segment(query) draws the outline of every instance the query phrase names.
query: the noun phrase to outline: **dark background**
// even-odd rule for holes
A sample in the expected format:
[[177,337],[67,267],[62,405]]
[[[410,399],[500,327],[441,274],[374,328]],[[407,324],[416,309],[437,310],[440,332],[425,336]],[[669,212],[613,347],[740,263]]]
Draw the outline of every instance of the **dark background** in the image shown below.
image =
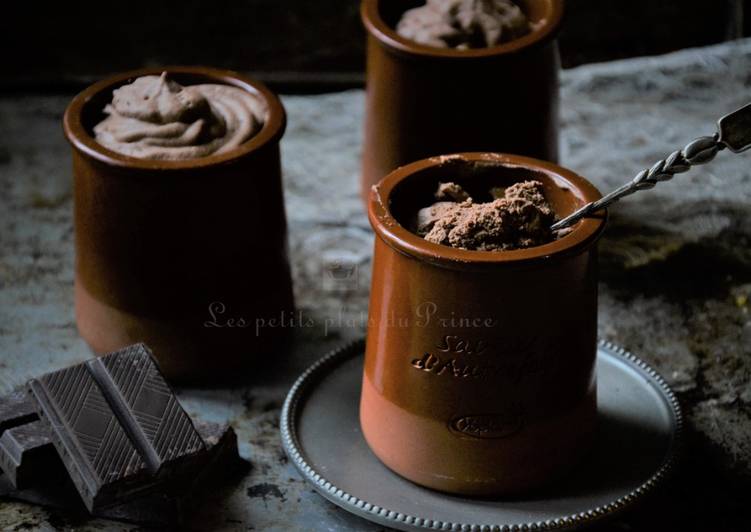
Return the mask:
[[[81,86],[114,72],[140,67],[173,64],[203,64],[250,72],[280,89],[305,91],[359,85],[363,82],[364,54],[364,34],[359,17],[358,0],[239,0],[164,2],[138,0],[130,2],[63,2],[45,3],[23,0],[5,5],[0,20],[0,47],[6,59],[0,89],[57,89]],[[568,0],[566,19],[559,39],[564,67],[633,56],[659,54],[687,47],[701,46],[751,34],[751,0]]]

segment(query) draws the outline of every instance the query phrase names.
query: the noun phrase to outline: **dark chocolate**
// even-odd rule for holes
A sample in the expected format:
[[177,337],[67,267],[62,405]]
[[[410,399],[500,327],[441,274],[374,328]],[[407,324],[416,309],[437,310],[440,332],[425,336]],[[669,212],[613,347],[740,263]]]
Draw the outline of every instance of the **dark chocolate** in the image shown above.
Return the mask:
[[31,397],[35,400],[40,419],[48,424],[54,445],[89,512],[111,504],[120,503],[169,479],[170,472],[179,467],[186,472],[181,462],[192,459],[196,466],[204,459],[205,445],[189,417],[184,411],[163,378],[148,348],[140,343],[102,357],[30,380],[28,385]]
[[0,467],[15,489],[25,489],[36,485],[43,480],[46,472],[52,462],[58,459],[54,451],[50,432],[43,422],[37,420],[27,424],[7,429],[0,437]]
[[[145,495],[117,505],[94,509],[93,516],[156,527],[179,525],[186,521],[192,510],[198,505],[200,496],[226,482],[230,472],[247,470],[247,463],[237,455],[237,437],[230,426],[207,422],[197,422],[195,426],[207,448],[207,459],[203,467],[174,493],[166,490]],[[46,453],[46,457],[59,462],[50,466],[43,480],[32,488],[14,489],[7,475],[0,475],[0,495],[6,498],[79,513],[87,513],[75,488],[58,458],[51,440],[46,447],[41,447]]]
[[113,409],[118,411],[120,419],[125,420],[132,440],[137,441],[153,472],[165,473],[165,468],[179,467],[180,459],[205,450],[204,443],[189,417],[164,379],[149,349],[144,344],[137,344],[107,356],[90,360],[86,364],[105,393]]
[[0,437],[5,430],[13,427],[22,425],[38,419],[38,416],[34,402],[30,400],[24,390],[17,390],[8,395],[4,396],[0,399]]

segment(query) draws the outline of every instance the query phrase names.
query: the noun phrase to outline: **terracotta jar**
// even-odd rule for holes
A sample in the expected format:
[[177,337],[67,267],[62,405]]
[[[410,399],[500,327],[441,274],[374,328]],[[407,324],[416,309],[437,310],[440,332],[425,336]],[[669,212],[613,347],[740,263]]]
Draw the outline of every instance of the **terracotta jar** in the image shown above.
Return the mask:
[[[127,72],[94,84],[75,97],[64,114],[64,131],[72,146],[75,202],[74,214],[76,251],[75,302],[77,324],[81,335],[98,354],[142,341],[150,346],[170,380],[197,382],[246,379],[249,370],[270,359],[271,349],[289,330],[278,326],[281,313],[293,311],[293,302],[282,191],[279,144],[285,128],[285,112],[278,98],[262,84],[233,72],[200,67],[172,67]],[[104,117],[102,110],[111,101],[113,90],[143,75],[158,75],[164,69],[181,85],[204,83],[228,84],[259,95],[269,109],[262,129],[242,145],[223,154],[178,161],[148,160],[121,155],[98,144],[91,130]]]
[[536,27],[531,33],[507,43],[487,48],[464,50],[436,48],[422,45],[398,35],[394,29],[404,11],[424,3],[419,0],[362,0],[361,15],[367,34],[367,84],[365,128],[361,183],[363,199],[367,203],[370,187],[398,166],[430,156],[466,151],[489,151],[515,153],[557,162],[558,154],[558,90],[559,58],[556,39],[563,11],[563,0],[527,0],[518,2]]
[[579,222],[568,235],[539,247],[499,252],[461,250],[429,242],[406,229],[418,209],[433,203],[432,194],[439,181],[457,181],[477,199],[490,188],[533,178],[543,183],[546,197],[560,217],[601,196],[594,186],[574,173],[553,164],[526,157],[485,153],[469,153],[426,159],[397,169],[371,190],[368,216],[376,233],[365,364],[360,411],[363,434],[374,453],[391,469],[417,484],[452,493],[487,496],[517,494],[540,487],[567,471],[587,448],[595,426],[596,408],[595,370],[597,305],[597,264],[596,243],[606,223],[602,216]]

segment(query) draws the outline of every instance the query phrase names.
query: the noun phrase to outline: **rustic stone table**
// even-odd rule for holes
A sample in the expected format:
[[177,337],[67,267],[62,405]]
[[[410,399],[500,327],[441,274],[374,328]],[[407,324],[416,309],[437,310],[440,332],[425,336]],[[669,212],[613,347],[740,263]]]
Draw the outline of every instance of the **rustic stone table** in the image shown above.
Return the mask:
[[[687,419],[687,453],[678,474],[643,505],[616,519],[602,529],[748,530],[748,503],[751,489],[751,155],[735,156],[722,152],[714,163],[625,201],[612,211],[611,223],[602,243],[600,335],[634,351],[660,370],[679,394]],[[180,390],[188,411],[202,418],[232,422],[238,432],[241,453],[253,463],[250,473],[233,486],[214,494],[196,514],[195,530],[375,530],[379,528],[326,502],[305,484],[283,454],[278,433],[279,410],[288,387],[306,366],[331,348],[362,334],[366,316],[372,236],[357,191],[363,92],[358,90],[333,94],[285,97],[290,122],[282,147],[291,246],[297,301],[307,325],[295,327],[295,343],[289,352],[278,353],[279,366],[272,374],[258,375],[246,390]],[[7,94],[0,96],[0,392],[5,392],[37,374],[83,360],[91,354],[76,332],[72,308],[73,246],[70,155],[60,128],[62,111],[72,95]],[[713,133],[715,118],[751,100],[751,39],[658,57],[586,66],[564,72],[562,90],[562,162],[606,191],[697,135]],[[117,530],[134,527],[8,501],[0,501],[0,527],[4,530],[40,529]],[[356,276],[333,287],[325,272],[336,260],[357,265]]]

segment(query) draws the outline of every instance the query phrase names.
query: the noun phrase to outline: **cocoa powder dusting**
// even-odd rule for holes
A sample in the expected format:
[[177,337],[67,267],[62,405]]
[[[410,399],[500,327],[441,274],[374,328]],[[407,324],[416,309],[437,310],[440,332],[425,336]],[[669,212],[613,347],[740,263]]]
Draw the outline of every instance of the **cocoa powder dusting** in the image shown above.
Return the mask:
[[477,203],[456,183],[441,183],[435,195],[440,201],[420,210],[417,214],[415,233],[432,242],[466,250],[499,251],[531,247],[548,243],[555,238],[550,228],[555,220],[555,214],[545,198],[541,182],[532,180],[517,183],[503,190],[494,188],[492,195],[495,199],[486,203]]

